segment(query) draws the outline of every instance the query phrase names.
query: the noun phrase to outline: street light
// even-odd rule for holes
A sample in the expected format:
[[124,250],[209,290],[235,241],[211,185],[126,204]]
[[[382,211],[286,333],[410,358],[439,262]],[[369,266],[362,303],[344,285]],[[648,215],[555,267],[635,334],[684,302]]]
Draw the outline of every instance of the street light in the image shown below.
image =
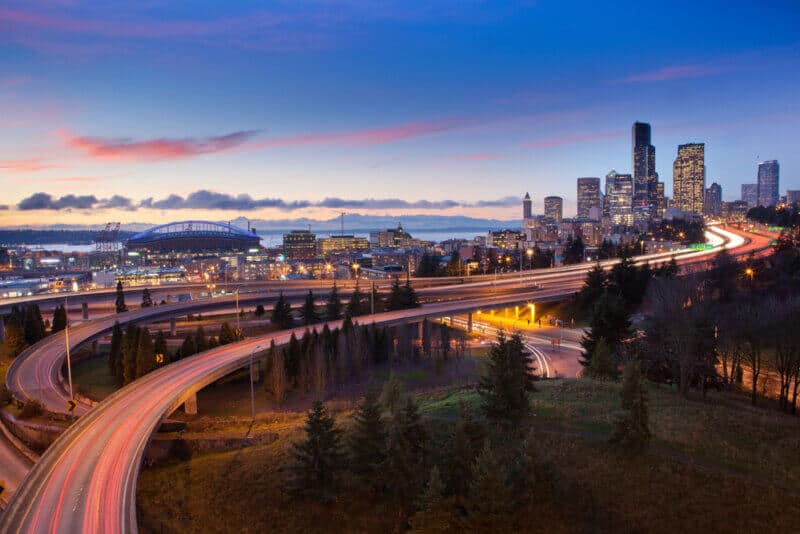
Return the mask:
[[250,382],[251,404],[251,417],[254,422],[255,418],[255,411],[254,388],[254,375],[253,371],[254,367],[254,362],[253,360],[255,351],[256,351],[262,347],[258,345],[254,347],[250,354]]
[[528,258],[529,264],[529,270],[533,269],[532,268],[532,258],[534,251],[534,250],[530,248],[526,250],[526,254]]
[[750,267],[749,267],[745,269],[745,274],[749,277],[751,282],[753,281],[754,277],[754,270]]
[[355,278],[358,279],[358,271],[361,265],[355,262],[351,265],[355,273]]

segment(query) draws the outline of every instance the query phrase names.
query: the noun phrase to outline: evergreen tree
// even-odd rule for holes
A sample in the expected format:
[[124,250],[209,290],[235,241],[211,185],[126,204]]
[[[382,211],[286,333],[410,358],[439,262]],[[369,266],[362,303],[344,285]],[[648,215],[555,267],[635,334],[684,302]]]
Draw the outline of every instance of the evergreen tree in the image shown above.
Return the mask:
[[277,327],[281,329],[290,329],[293,325],[293,319],[291,313],[291,306],[283,294],[283,292],[281,292],[274,306],[271,317],[271,322]]
[[123,384],[128,384],[137,378],[137,356],[139,344],[140,329],[130,322],[127,326],[123,340]]
[[583,311],[591,311],[606,289],[607,277],[605,272],[598,261],[594,266],[587,274],[584,284],[577,296],[578,304],[578,308]]
[[629,334],[630,324],[623,300],[619,297],[606,291],[595,305],[590,322],[590,328],[581,341],[582,346],[584,350],[582,355],[581,364],[587,367],[590,365],[596,342],[599,338],[604,338],[609,348],[613,352],[616,348],[617,344]]
[[419,300],[415,290],[412,286],[408,277],[407,276],[405,285],[403,289],[403,308],[415,308],[420,306]]
[[67,314],[64,305],[60,305],[54,309],[53,315],[53,319],[52,323],[51,332],[54,333],[61,331],[65,329],[67,325]]
[[239,337],[230,324],[227,321],[222,324],[220,328],[219,339],[218,338],[219,345],[224,345],[238,341]]
[[298,385],[299,372],[298,372],[301,358],[303,357],[305,351],[301,350],[300,344],[294,332],[292,332],[289,342],[285,350],[285,364],[289,381]]
[[306,439],[294,445],[292,453],[293,462],[289,469],[290,476],[289,491],[296,495],[305,496],[324,501],[330,501],[334,499],[338,484],[338,475],[342,465],[342,455],[340,449],[340,430],[336,428],[334,418],[327,410],[321,401],[316,401],[308,413],[305,427]]
[[584,258],[584,253],[585,247],[582,238],[579,236],[575,237],[569,236],[565,246],[563,262],[566,265],[583,263]]
[[386,458],[380,473],[385,487],[401,504],[409,503],[417,491],[418,482],[417,478],[418,474],[417,470],[418,462],[405,435],[402,419],[402,414],[395,414],[390,420],[386,442]]
[[403,395],[402,391],[403,387],[401,382],[395,376],[394,372],[391,372],[388,380],[384,383],[380,397],[380,404],[392,415],[396,414],[399,410]]
[[168,349],[166,338],[162,330],[159,330],[156,335],[153,345],[153,351],[155,356],[158,357],[160,354],[161,362],[156,361],[156,367],[168,364],[171,360]]
[[616,429],[611,441],[618,444],[625,449],[632,452],[639,452],[647,445],[651,437],[647,403],[647,395],[641,372],[639,361],[630,361],[625,368],[623,378],[623,385],[621,393],[622,407],[625,413],[617,417],[615,424]]
[[339,295],[337,286],[334,281],[333,287],[326,303],[326,311],[325,315],[327,320],[335,320],[341,317],[342,311],[342,304]]
[[209,342],[202,325],[198,325],[195,334],[195,345],[197,353],[203,352],[209,349]]
[[255,309],[254,312],[255,317],[259,318],[259,319],[265,315],[265,310],[263,305],[262,304],[258,304]]
[[489,354],[486,373],[480,380],[478,390],[483,402],[483,408],[488,420],[497,423],[505,423],[516,427],[530,412],[528,393],[533,390],[532,362],[530,353],[525,350],[520,335],[515,333],[509,339],[501,332],[498,336],[498,340],[492,347]]
[[5,321],[5,339],[2,346],[2,356],[9,358],[14,358],[20,354],[28,345],[26,341],[23,328],[18,318],[11,314]]
[[178,359],[186,358],[193,355],[197,353],[197,347],[193,333],[187,333],[178,351]]
[[116,313],[122,313],[127,311],[127,307],[125,301],[122,282],[118,281],[116,288],[116,299],[115,301]]
[[371,311],[374,311],[374,313],[380,313],[385,311],[385,302],[377,288],[373,285],[371,293]]
[[403,292],[399,282],[399,278],[395,278],[392,284],[387,304],[386,309],[390,311],[405,309],[405,300]]
[[423,425],[418,405],[412,396],[408,394],[400,416],[400,421],[403,435],[410,449],[411,454],[419,461],[422,461],[425,453],[428,439],[428,435]]
[[456,250],[451,255],[446,268],[446,274],[449,276],[460,276],[462,273],[462,267],[460,255]]
[[36,304],[25,306],[25,316],[23,324],[25,339],[28,345],[33,345],[45,337],[45,329],[44,322],[42,318],[39,306]]
[[147,328],[145,328],[140,331],[136,356],[136,366],[135,368],[136,378],[139,378],[152,371],[156,367],[154,348],[150,334]]
[[586,370],[586,374],[591,377],[597,379],[615,379],[618,373],[613,355],[604,338],[601,337],[596,341],[590,363]]
[[454,514],[451,502],[445,496],[445,487],[440,475],[438,467],[434,466],[431,470],[428,482],[419,504],[419,510],[410,520],[413,532],[436,533],[448,532],[454,528]]
[[512,490],[508,482],[508,471],[497,453],[487,439],[473,466],[471,483],[467,501],[467,521],[466,530],[472,532],[499,532],[506,531],[509,526],[509,517],[513,511],[514,497]]
[[349,441],[351,470],[358,476],[369,483],[374,484],[386,457],[386,430],[382,417],[377,393],[374,389],[370,389],[354,414],[354,419]]
[[304,325],[307,326],[318,323],[320,319],[316,309],[314,296],[311,290],[309,290],[300,312]]
[[119,323],[115,322],[112,332],[111,342],[109,356],[109,373],[116,378],[119,385],[121,385],[123,381],[122,370],[122,355],[123,333],[122,329]]
[[452,448],[449,458],[447,473],[448,484],[454,494],[459,495],[466,495],[471,478],[473,464],[483,442],[485,438],[485,433],[482,425],[473,419],[467,407],[462,401],[459,405],[458,418],[456,422]]
[[346,306],[345,313],[345,318],[350,318],[365,314],[364,303],[364,295],[360,290],[357,281],[353,292]]
[[141,308],[153,307],[153,303],[151,295],[149,288],[145,287],[142,293],[142,297]]
[[644,293],[638,285],[637,269],[633,261],[631,251],[627,248],[620,253],[620,261],[613,266],[609,274],[608,291],[622,298],[626,310],[632,310],[640,303]]

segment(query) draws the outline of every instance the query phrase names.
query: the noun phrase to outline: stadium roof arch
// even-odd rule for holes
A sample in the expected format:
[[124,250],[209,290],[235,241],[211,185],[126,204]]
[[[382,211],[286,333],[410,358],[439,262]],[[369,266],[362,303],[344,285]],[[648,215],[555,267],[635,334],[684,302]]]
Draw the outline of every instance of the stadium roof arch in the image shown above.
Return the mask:
[[231,224],[222,222],[194,220],[172,222],[154,227],[134,235],[127,240],[126,247],[130,250],[143,250],[163,252],[171,251],[180,252],[227,251],[245,250],[259,246],[261,240],[255,233]]

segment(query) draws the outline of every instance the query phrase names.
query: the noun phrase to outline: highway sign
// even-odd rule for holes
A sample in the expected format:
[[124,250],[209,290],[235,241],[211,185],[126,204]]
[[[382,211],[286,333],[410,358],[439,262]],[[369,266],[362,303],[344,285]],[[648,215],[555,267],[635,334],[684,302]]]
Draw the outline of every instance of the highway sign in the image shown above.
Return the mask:
[[67,408],[69,412],[75,411],[74,410],[76,406],[76,402],[73,400],[68,400],[67,404]]
[[1,480],[0,481],[0,497],[3,497],[5,490],[5,481]]

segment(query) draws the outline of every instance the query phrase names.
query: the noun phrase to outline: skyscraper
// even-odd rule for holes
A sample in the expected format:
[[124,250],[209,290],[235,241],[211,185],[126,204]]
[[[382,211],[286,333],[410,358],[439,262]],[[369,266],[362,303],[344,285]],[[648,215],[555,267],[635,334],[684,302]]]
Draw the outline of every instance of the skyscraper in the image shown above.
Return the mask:
[[629,174],[618,174],[612,170],[606,177],[606,196],[608,207],[608,215],[613,225],[633,226],[633,213],[632,206],[634,186],[633,177]]
[[600,178],[592,177],[577,178],[577,218],[592,218],[592,208],[598,208],[594,217],[599,219],[602,212],[602,206],[600,184]]
[[800,190],[787,190],[787,194],[786,196],[787,200],[787,204],[793,205],[792,204],[800,203]]
[[778,203],[779,195],[779,165],[777,160],[770,160],[759,163],[758,168],[757,182],[758,186],[758,205],[765,206],[772,206]]
[[544,216],[559,222],[563,219],[563,198],[556,196],[549,196],[544,198]]
[[523,201],[523,219],[532,219],[532,201],[530,195],[526,191]]
[[691,143],[678,146],[678,153],[673,165],[673,205],[682,211],[690,213],[703,214],[705,185],[704,143]]
[[704,214],[710,216],[718,216],[721,214],[722,202],[722,189],[720,185],[716,183],[713,183],[706,189],[704,203]]
[[748,208],[752,208],[758,206],[758,184],[741,184],[741,200],[747,203]]
[[657,193],[656,188],[657,176],[655,170],[655,148],[651,143],[651,126],[647,123],[635,122],[632,127],[632,162],[634,186],[633,206],[635,212],[640,214],[639,218],[649,219],[653,216],[657,208]]

